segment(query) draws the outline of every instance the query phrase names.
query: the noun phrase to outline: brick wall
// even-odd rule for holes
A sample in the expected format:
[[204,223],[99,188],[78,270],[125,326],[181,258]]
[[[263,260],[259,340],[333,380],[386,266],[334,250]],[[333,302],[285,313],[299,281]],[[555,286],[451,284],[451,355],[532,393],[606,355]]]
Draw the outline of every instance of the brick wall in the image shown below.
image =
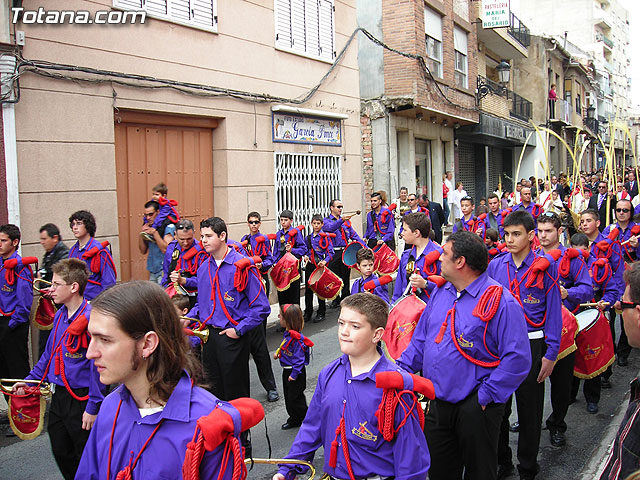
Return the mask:
[[370,195],[373,191],[373,166],[372,143],[372,139],[371,118],[366,114],[362,114],[360,123],[361,129],[362,168],[362,185],[367,211],[370,207]]

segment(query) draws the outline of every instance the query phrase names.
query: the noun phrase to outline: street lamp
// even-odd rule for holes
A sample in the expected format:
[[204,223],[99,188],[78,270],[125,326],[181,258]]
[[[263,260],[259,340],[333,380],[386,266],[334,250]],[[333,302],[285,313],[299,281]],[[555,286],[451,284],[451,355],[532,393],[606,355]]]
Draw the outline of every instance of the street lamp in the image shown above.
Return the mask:
[[477,79],[477,91],[476,95],[478,103],[483,98],[490,93],[498,95],[504,95],[508,93],[507,86],[510,80],[510,75],[511,65],[506,60],[502,60],[496,67],[498,73],[499,85],[494,82],[490,82],[486,79],[480,76]]

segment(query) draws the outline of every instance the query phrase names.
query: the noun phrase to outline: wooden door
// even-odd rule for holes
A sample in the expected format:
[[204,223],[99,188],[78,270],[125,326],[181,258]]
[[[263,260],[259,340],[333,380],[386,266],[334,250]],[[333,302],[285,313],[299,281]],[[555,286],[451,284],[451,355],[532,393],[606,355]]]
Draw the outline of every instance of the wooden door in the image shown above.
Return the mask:
[[142,225],[144,205],[151,197],[151,187],[163,181],[168,187],[168,198],[178,200],[177,209],[182,218],[189,218],[198,227],[200,220],[213,215],[212,136],[212,129],[218,125],[215,119],[148,114],[139,112],[119,112],[116,119],[115,134],[116,174],[121,277],[122,281],[134,279],[149,279],[146,267],[146,255],[141,254],[138,247],[138,238]]

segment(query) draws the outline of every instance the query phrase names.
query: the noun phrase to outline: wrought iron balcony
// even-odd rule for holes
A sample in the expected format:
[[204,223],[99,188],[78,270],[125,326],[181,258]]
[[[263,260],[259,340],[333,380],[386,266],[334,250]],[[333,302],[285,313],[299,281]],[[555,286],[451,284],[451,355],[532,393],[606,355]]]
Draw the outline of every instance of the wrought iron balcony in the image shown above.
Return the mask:
[[509,92],[512,99],[512,105],[510,113],[513,117],[517,118],[524,121],[529,121],[532,117],[532,103],[523,97],[514,92]]
[[510,35],[514,38],[522,45],[527,48],[529,47],[531,42],[530,37],[530,31],[528,27],[521,22],[519,18],[512,13],[510,13],[510,25],[507,30]]

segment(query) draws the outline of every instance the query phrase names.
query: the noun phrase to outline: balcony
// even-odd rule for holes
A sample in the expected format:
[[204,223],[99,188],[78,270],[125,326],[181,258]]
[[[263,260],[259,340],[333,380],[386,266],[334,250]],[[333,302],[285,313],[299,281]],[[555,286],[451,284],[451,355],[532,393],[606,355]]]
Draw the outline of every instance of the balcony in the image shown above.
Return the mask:
[[550,123],[558,124],[561,126],[567,126],[571,124],[571,117],[572,111],[571,106],[568,101],[559,99],[555,103],[554,108],[554,112],[550,112]]
[[522,23],[519,18],[512,13],[510,13],[510,27],[508,27],[508,33],[514,38],[522,45],[527,48],[530,46],[530,32],[529,28]]
[[510,112],[510,115],[515,118],[528,122],[532,117],[532,103],[514,92],[510,92],[510,96],[512,97],[512,104]]
[[609,30],[613,27],[613,22],[610,13],[600,8],[594,8],[594,24],[598,27],[604,30]]
[[602,42],[604,50],[604,54],[606,55],[611,53],[613,49],[614,44],[612,40],[608,37],[602,33],[598,32],[597,34],[596,32],[596,39],[598,42]]

